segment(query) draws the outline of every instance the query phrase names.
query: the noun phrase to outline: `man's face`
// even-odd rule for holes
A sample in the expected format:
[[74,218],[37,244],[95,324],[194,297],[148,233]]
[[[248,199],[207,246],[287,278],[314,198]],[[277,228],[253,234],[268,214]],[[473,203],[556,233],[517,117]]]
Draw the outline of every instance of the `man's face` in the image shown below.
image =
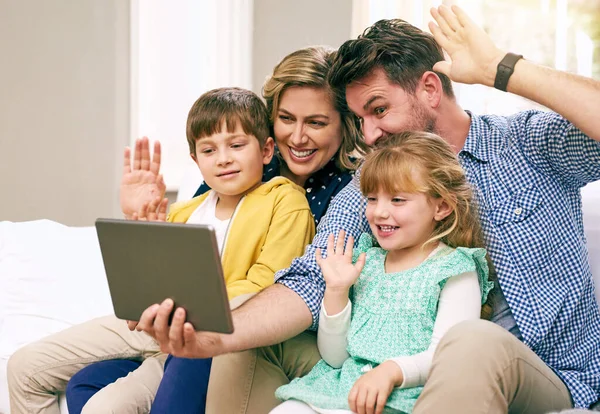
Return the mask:
[[353,82],[346,87],[346,98],[349,108],[361,121],[362,130],[366,143],[370,146],[380,146],[384,141],[379,139],[391,134],[411,130],[436,133],[435,117],[431,110],[413,94],[408,93],[397,84],[390,82],[383,69],[377,68],[363,78]]

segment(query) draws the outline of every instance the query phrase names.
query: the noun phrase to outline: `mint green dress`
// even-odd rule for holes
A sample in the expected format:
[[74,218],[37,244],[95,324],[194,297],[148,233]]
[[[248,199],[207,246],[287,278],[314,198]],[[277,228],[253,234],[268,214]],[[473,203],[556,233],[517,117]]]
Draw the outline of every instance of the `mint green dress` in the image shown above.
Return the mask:
[[[350,327],[347,336],[349,357],[340,369],[333,368],[321,359],[307,375],[277,389],[276,397],[282,400],[296,399],[318,408],[331,409],[349,409],[347,398],[352,387],[362,373],[365,366],[375,367],[390,358],[413,355],[427,350],[431,342],[440,293],[449,277],[476,270],[480,281],[482,304],[494,284],[488,281],[488,268],[485,249],[456,248],[444,247],[415,268],[395,273],[385,273],[386,251],[374,245],[374,237],[363,233],[354,252],[355,260],[361,252],[366,252],[366,263],[359,278],[351,291],[352,311]],[[401,389],[396,387],[387,401],[385,413],[411,412],[423,387]]]

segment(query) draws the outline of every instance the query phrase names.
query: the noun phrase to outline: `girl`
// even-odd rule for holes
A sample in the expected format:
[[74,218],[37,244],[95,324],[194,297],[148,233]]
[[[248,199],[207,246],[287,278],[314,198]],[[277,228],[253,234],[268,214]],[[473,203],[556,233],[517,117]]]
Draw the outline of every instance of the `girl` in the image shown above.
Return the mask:
[[478,224],[472,204],[472,195],[464,174],[450,146],[438,136],[422,132],[407,132],[387,138],[386,145],[368,156],[361,171],[361,191],[367,198],[366,214],[372,234],[361,235],[353,255],[351,236],[344,250],[344,233],[340,232],[335,243],[333,234],[329,238],[326,255],[317,250],[317,259],[326,283],[318,333],[318,345],[323,359],[307,375],[277,389],[276,396],[285,401],[271,413],[364,413],[410,413],[426,380],[437,343],[448,329],[459,322],[480,317],[481,307],[493,285],[488,279],[488,267]]

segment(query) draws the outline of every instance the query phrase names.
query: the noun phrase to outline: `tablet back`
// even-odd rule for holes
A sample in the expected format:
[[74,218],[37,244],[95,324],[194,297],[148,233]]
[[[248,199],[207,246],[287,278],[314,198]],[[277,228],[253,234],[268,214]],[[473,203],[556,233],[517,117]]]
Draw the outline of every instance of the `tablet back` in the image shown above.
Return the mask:
[[196,330],[202,330],[226,333],[233,333],[233,325],[214,231],[211,226],[111,219],[97,219],[96,228],[111,296],[116,316],[121,319],[138,320],[146,308],[167,298],[173,298],[176,306],[186,308],[187,321],[191,322]]

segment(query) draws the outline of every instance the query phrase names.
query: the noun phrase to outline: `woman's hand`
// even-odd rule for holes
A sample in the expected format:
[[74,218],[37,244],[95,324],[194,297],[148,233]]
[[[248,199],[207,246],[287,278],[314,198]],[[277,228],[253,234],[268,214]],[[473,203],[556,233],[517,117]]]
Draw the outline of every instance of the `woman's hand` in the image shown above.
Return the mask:
[[455,6],[450,7],[443,5],[438,8],[432,8],[431,13],[437,24],[430,22],[429,28],[436,41],[450,56],[451,62],[442,61],[435,64],[433,69],[448,76],[453,81],[468,84],[481,84],[493,87],[497,70],[497,66],[506,53],[497,48],[487,33],[472,21],[468,15],[459,7]]
[[130,220],[149,221],[155,221],[164,222],[166,221],[168,200],[167,197],[161,200],[158,196],[156,199],[149,203],[148,202],[144,203],[142,207],[138,213],[133,213]]
[[364,374],[358,379],[349,393],[348,402],[352,412],[360,414],[381,414],[389,397],[395,386],[401,385],[403,381],[403,373],[399,366],[393,361],[385,361],[380,365]]
[[338,235],[337,242],[334,249],[334,234],[329,235],[327,243],[327,257],[323,257],[320,248],[317,248],[315,254],[317,263],[321,268],[326,285],[326,289],[332,290],[347,291],[355,282],[359,276],[365,264],[365,253],[361,254],[355,264],[352,263],[352,255],[354,239],[349,235],[345,250],[344,247],[345,231],[341,230]]
[[161,159],[161,149],[159,141],[155,141],[154,146],[154,153],[152,157],[150,156],[149,141],[146,136],[141,139],[136,140],[133,161],[133,166],[131,162],[131,150],[128,146],[124,151],[124,165],[122,178],[120,188],[120,202],[122,211],[127,218],[131,218],[134,213],[140,211],[146,203],[148,204],[157,198],[163,199],[166,189],[162,175],[159,175]]

